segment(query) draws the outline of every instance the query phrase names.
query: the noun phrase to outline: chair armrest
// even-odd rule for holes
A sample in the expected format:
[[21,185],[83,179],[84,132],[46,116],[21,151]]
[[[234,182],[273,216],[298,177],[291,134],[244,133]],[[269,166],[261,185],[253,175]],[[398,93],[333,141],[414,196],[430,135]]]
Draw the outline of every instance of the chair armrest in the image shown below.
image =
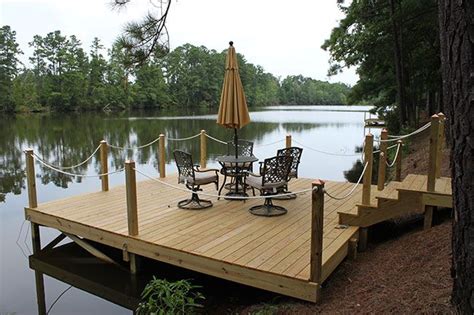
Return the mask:
[[202,170],[196,169],[195,171],[203,173],[204,172],[209,172],[213,171],[217,173],[218,172],[220,171],[217,169],[208,169]]

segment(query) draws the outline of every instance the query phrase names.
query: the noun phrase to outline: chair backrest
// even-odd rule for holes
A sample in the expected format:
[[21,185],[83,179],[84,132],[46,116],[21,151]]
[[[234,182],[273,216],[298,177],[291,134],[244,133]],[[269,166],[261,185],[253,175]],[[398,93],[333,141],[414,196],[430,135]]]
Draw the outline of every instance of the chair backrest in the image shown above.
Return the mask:
[[178,150],[175,150],[173,153],[177,168],[178,168],[179,175],[185,178],[190,177],[194,180],[195,178],[193,164],[192,155],[186,152]]
[[[253,156],[253,142],[246,140],[238,139],[237,144],[237,148],[238,156]],[[234,140],[227,142],[227,154],[230,155],[235,155],[235,144]]]
[[299,166],[303,149],[298,147],[288,147],[290,148],[279,149],[277,152],[277,156],[292,156],[293,158],[290,170],[290,177],[294,177],[297,178],[298,176],[298,166]]
[[261,176],[262,176],[262,185],[264,186],[270,184],[275,184],[285,182],[287,181],[291,166],[293,158],[294,157],[287,155],[283,156],[277,156],[270,158],[265,159],[263,165]]

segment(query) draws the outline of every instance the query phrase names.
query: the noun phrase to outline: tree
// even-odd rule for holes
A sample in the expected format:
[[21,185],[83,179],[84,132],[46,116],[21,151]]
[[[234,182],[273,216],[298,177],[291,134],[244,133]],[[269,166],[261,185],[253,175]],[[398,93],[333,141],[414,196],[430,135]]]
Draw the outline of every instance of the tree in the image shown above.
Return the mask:
[[[125,49],[130,57],[128,60],[132,64],[139,65],[144,63],[152,56],[165,56],[169,51],[169,43],[168,32],[166,26],[166,21],[171,4],[171,0],[150,0],[151,7],[155,12],[149,12],[141,22],[132,22],[127,24],[125,28],[124,33],[116,42]],[[113,7],[119,9],[127,5],[130,0],[114,0]]]
[[339,7],[346,16],[337,27],[332,30],[330,38],[321,46],[330,52],[330,75],[340,72],[346,67],[357,66],[360,79],[349,96],[349,103],[368,102],[376,105],[381,115],[394,108],[389,117],[398,116],[396,120],[389,120],[391,132],[397,132],[400,126],[416,124],[419,111],[426,110],[431,114],[440,109],[439,94],[440,79],[439,66],[439,41],[436,4],[436,0],[388,0],[382,1],[358,0],[345,7],[340,0]]
[[474,96],[474,81],[472,75],[474,71],[474,4],[469,1],[439,0],[439,18],[444,101],[449,127],[449,135],[452,158],[452,176],[454,209],[453,232],[452,273],[454,281],[452,299],[454,304],[461,314],[474,314],[474,308]]
[[15,107],[12,91],[13,87],[13,79],[18,75],[18,65],[19,61],[17,56],[22,53],[18,46],[19,46],[16,42],[16,31],[11,30],[10,26],[7,25],[0,28],[0,109],[3,111],[14,111]]

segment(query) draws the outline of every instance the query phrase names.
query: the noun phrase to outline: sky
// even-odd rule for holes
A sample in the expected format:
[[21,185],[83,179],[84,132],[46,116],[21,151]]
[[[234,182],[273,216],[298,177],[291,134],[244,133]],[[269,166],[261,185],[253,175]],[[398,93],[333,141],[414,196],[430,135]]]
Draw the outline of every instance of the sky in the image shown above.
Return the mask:
[[[167,26],[170,36],[171,49],[187,43],[221,51],[228,47],[228,43],[231,39],[237,52],[243,54],[248,62],[261,66],[267,71],[278,77],[301,74],[306,77],[333,82],[342,82],[353,85],[359,80],[354,68],[348,69],[341,74],[331,77],[327,77],[329,54],[320,48],[343,15],[338,9],[335,0],[238,0],[174,0],[171,5]],[[10,25],[17,34],[17,41],[25,54],[21,61],[26,61],[33,51],[27,46],[35,34],[43,36],[52,31],[60,30],[63,35],[75,35],[82,41],[84,50],[89,51],[89,45],[94,37],[100,38],[105,47],[109,48],[127,22],[141,20],[146,13],[155,7],[147,0],[131,0],[126,9],[118,11],[111,10],[110,0],[0,0],[0,25]]]

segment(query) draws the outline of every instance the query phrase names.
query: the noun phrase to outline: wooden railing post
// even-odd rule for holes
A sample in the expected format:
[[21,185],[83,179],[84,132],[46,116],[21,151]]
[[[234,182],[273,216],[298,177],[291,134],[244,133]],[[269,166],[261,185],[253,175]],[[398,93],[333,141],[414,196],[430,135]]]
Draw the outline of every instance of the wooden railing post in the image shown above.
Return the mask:
[[32,149],[28,149],[25,151],[26,157],[26,169],[27,179],[28,195],[29,207],[32,208],[36,208],[37,206],[37,193],[36,189],[35,172],[34,164],[33,151]]
[[403,150],[402,149],[403,145],[403,141],[402,140],[398,140],[397,142],[398,148],[399,146],[398,155],[396,156],[396,160],[395,164],[396,168],[395,173],[395,180],[400,182],[401,180],[402,161]]
[[[101,169],[101,173],[104,174],[108,173],[108,146],[106,141],[102,140],[100,143],[100,157]],[[107,191],[109,190],[109,186],[108,175],[102,175],[101,177],[102,187],[102,191]]]
[[[440,120],[438,115],[432,115],[431,120],[430,141],[428,170],[427,191],[435,191],[435,187],[437,174],[437,170],[440,162],[438,156],[440,152],[439,145],[440,147]],[[424,229],[429,229],[432,225],[432,220],[434,208],[433,206],[425,206],[424,223]]]
[[370,133],[368,133],[365,138],[364,155],[365,160],[364,167],[367,162],[367,166],[363,178],[363,183],[362,200],[362,204],[365,205],[370,206],[371,188],[372,175],[373,159],[373,135]]
[[445,143],[445,116],[441,111],[439,114],[438,112],[439,122],[439,135],[438,144],[437,148],[438,148],[436,164],[436,178],[440,178],[441,176],[441,172],[442,154]]
[[160,134],[159,137],[159,168],[160,178],[164,178],[166,177],[166,173],[165,168],[166,163],[165,144],[165,136],[164,134]]
[[320,294],[322,270],[322,251],[323,233],[324,211],[324,182],[321,180],[317,180],[312,183],[313,192],[312,190],[311,226],[311,232],[310,255],[310,281],[317,284],[318,291],[316,295],[318,300],[320,298]]
[[290,135],[286,135],[286,148],[290,148],[292,145],[292,136]]
[[380,152],[379,157],[378,174],[378,178],[377,187],[379,191],[383,190],[385,186],[386,171],[387,151],[387,142],[383,141],[388,139],[388,132],[385,128],[381,131],[381,135],[380,139],[381,139],[379,148]]
[[136,182],[135,167],[135,162],[128,160],[125,163],[126,187],[127,211],[128,232],[130,236],[135,236],[139,234],[138,225],[137,202]]
[[437,164],[437,160],[439,140],[439,116],[435,114],[431,118],[431,127],[429,155],[428,171],[428,175],[427,190],[430,191],[434,191],[435,189],[436,174]]
[[200,167],[203,169],[205,169],[207,165],[207,141],[206,132],[205,130],[201,130],[200,137]]
[[[28,149],[25,151],[26,159],[26,173],[27,177],[28,197],[28,202],[29,208],[34,208],[38,207],[37,196],[35,174],[33,151],[32,149]],[[46,314],[45,294],[44,285],[44,280],[43,273],[35,270],[35,280],[37,300],[38,310],[38,314]],[[32,249],[34,254],[38,253],[41,249],[40,229],[38,224],[31,222],[31,227]]]

